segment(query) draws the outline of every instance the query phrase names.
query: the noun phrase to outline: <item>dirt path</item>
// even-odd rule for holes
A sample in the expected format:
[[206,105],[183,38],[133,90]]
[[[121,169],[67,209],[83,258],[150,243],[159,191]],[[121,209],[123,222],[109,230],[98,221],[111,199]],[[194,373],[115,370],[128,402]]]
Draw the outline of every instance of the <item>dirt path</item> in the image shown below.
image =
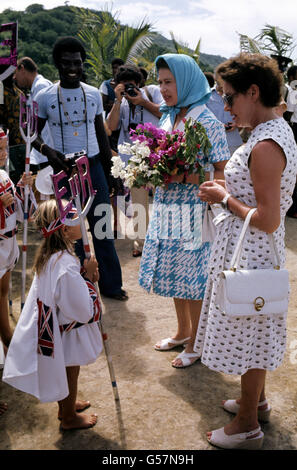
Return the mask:
[[[121,302],[104,299],[104,327],[108,334],[120,399],[116,407],[113,395],[105,354],[101,355],[95,364],[82,368],[79,383],[79,398],[90,399],[92,406],[91,411],[99,415],[97,426],[89,430],[60,433],[57,417],[57,407],[55,403],[41,404],[35,399],[0,382],[0,400],[8,401],[9,409],[0,419],[0,449],[27,450],[73,450],[98,450],[141,449],[192,450],[215,449],[204,440],[206,431],[222,426],[231,418],[220,407],[221,400],[238,396],[240,378],[215,373],[198,363],[187,369],[179,370],[172,368],[170,362],[181,349],[167,352],[156,352],[152,346],[157,340],[174,333],[175,319],[172,300],[144,293],[137,282],[139,258],[131,258],[131,242],[127,240],[117,240],[116,245],[123,270],[124,287],[129,291],[129,302]],[[297,300],[297,220],[286,219],[287,266],[290,270],[291,292],[288,326],[287,352],[283,365],[274,372],[268,374],[267,391],[273,410],[271,422],[263,427],[265,438],[263,449],[297,449]],[[13,274],[14,316],[18,319],[20,304],[20,264]],[[29,265],[32,261],[33,244],[39,244],[38,236],[30,231],[29,240],[32,244],[29,253]],[[28,285],[32,276],[28,275]]]

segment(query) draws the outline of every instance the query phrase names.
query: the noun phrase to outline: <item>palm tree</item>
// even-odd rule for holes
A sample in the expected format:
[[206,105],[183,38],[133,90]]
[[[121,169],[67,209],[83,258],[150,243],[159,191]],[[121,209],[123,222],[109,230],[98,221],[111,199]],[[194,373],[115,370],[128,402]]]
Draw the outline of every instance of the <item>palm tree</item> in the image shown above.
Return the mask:
[[266,24],[257,37],[259,41],[262,41],[264,50],[279,56],[290,56],[295,47],[293,43],[293,36],[289,33],[279,27]]
[[139,21],[138,25],[132,27],[127,25],[122,26],[118,20],[119,12],[113,13],[106,6],[105,9],[96,13],[88,9],[78,8],[74,9],[82,25],[78,35],[84,43],[87,51],[87,62],[91,68],[97,83],[103,81],[111,76],[111,60],[115,57],[119,57],[127,63],[134,63],[152,43],[152,40],[155,34],[152,30],[152,24],[147,22],[145,18]]
[[279,27],[266,24],[259,34],[254,38],[250,38],[249,36],[242,34],[238,33],[240,38],[240,50],[244,52],[256,53],[260,53],[264,54],[267,53],[280,56],[290,56],[296,45],[293,42],[293,36],[289,33]]
[[200,59],[201,43],[201,37],[199,40],[193,52],[189,49],[188,45],[185,43],[178,42],[175,38],[174,34],[171,30],[170,32],[171,38],[175,49],[177,54],[185,54],[190,56],[199,64]]

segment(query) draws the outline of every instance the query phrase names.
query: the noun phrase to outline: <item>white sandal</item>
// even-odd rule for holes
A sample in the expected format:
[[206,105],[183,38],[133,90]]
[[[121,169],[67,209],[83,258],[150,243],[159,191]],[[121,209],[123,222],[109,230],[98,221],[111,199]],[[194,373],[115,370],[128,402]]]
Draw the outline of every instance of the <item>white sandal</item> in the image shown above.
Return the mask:
[[[188,367],[195,363],[201,356],[200,357],[199,353],[186,353],[185,350],[184,351],[177,356],[176,356],[175,360],[178,359],[180,359],[182,363],[182,365],[176,365],[172,364],[172,367],[179,368],[183,368]],[[190,360],[194,358],[196,359],[193,361]]]
[[[239,433],[231,435],[227,435],[224,430],[224,427],[218,429],[211,432],[211,437],[207,439],[209,443],[215,446],[225,449],[237,449],[256,450],[261,448],[263,443],[264,434],[261,430],[260,426],[254,430],[249,432]],[[251,437],[255,435],[255,437]]]
[[[175,340],[172,338],[167,338],[160,341],[159,346],[160,347],[157,347],[157,343],[154,347],[155,350],[162,351],[167,351],[173,349],[178,346],[183,345],[191,338],[189,337],[188,337],[181,340]],[[172,346],[169,346],[169,344],[172,344]]]
[[[271,408],[266,399],[264,401],[260,402],[259,401],[258,408],[267,404],[267,408],[262,410],[258,409],[258,420],[265,423],[269,422],[270,418],[271,410]],[[223,408],[227,411],[233,414],[237,414],[239,410],[240,406],[236,401],[237,400],[230,399],[228,401],[227,399],[223,405]]]

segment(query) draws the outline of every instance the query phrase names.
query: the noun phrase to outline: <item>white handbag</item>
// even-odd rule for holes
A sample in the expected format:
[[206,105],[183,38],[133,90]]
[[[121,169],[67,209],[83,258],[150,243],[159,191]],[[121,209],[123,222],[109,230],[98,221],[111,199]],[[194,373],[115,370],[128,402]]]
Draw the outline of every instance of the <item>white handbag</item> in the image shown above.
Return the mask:
[[288,309],[289,291],[289,274],[287,269],[280,268],[279,258],[272,234],[268,235],[271,251],[274,256],[273,263],[275,267],[266,269],[238,269],[243,241],[251,218],[256,209],[251,209],[247,215],[236,247],[231,262],[231,269],[222,271],[218,290],[216,303],[220,310],[227,315],[239,317],[242,316],[263,315],[280,314],[286,313]]

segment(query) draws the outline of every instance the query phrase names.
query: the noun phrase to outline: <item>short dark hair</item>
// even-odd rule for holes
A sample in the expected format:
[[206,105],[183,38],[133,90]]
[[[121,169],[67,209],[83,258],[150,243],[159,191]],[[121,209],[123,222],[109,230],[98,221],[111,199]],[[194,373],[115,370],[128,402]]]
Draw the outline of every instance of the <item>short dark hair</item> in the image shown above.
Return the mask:
[[266,56],[260,54],[240,53],[239,55],[232,57],[218,66],[216,69],[216,73],[220,75],[222,79],[230,84],[236,92],[243,93],[247,92],[247,91],[253,83],[258,86],[260,91],[260,98],[263,105],[267,107],[273,107],[278,105],[281,99],[281,91],[283,83],[283,78],[276,61]]
[[33,72],[38,72],[38,68],[37,65],[32,58],[28,57],[23,57],[17,61],[17,68],[20,69],[22,65],[27,71],[34,73]]
[[290,67],[287,71],[287,76],[289,82],[291,77],[292,78],[295,79],[297,71],[297,65],[294,65]]
[[63,52],[80,52],[82,60],[84,63],[86,56],[86,52],[84,47],[80,41],[77,38],[69,36],[65,36],[58,39],[54,45],[52,56],[53,55],[54,64],[57,66],[61,55]]
[[117,84],[121,82],[122,81],[127,81],[131,80],[135,81],[136,84],[140,84],[140,83],[142,79],[142,75],[138,67],[129,64],[125,64],[121,66],[120,66],[116,75],[115,80]]
[[114,58],[111,63],[112,67],[114,65],[124,65],[124,63],[125,63],[123,59],[119,58]]
[[212,88],[213,87],[215,83],[214,74],[211,72],[204,72],[204,74],[208,82],[210,87]]
[[139,68],[139,69],[142,75],[144,80],[146,80],[148,76],[148,73],[146,69],[142,67]]

